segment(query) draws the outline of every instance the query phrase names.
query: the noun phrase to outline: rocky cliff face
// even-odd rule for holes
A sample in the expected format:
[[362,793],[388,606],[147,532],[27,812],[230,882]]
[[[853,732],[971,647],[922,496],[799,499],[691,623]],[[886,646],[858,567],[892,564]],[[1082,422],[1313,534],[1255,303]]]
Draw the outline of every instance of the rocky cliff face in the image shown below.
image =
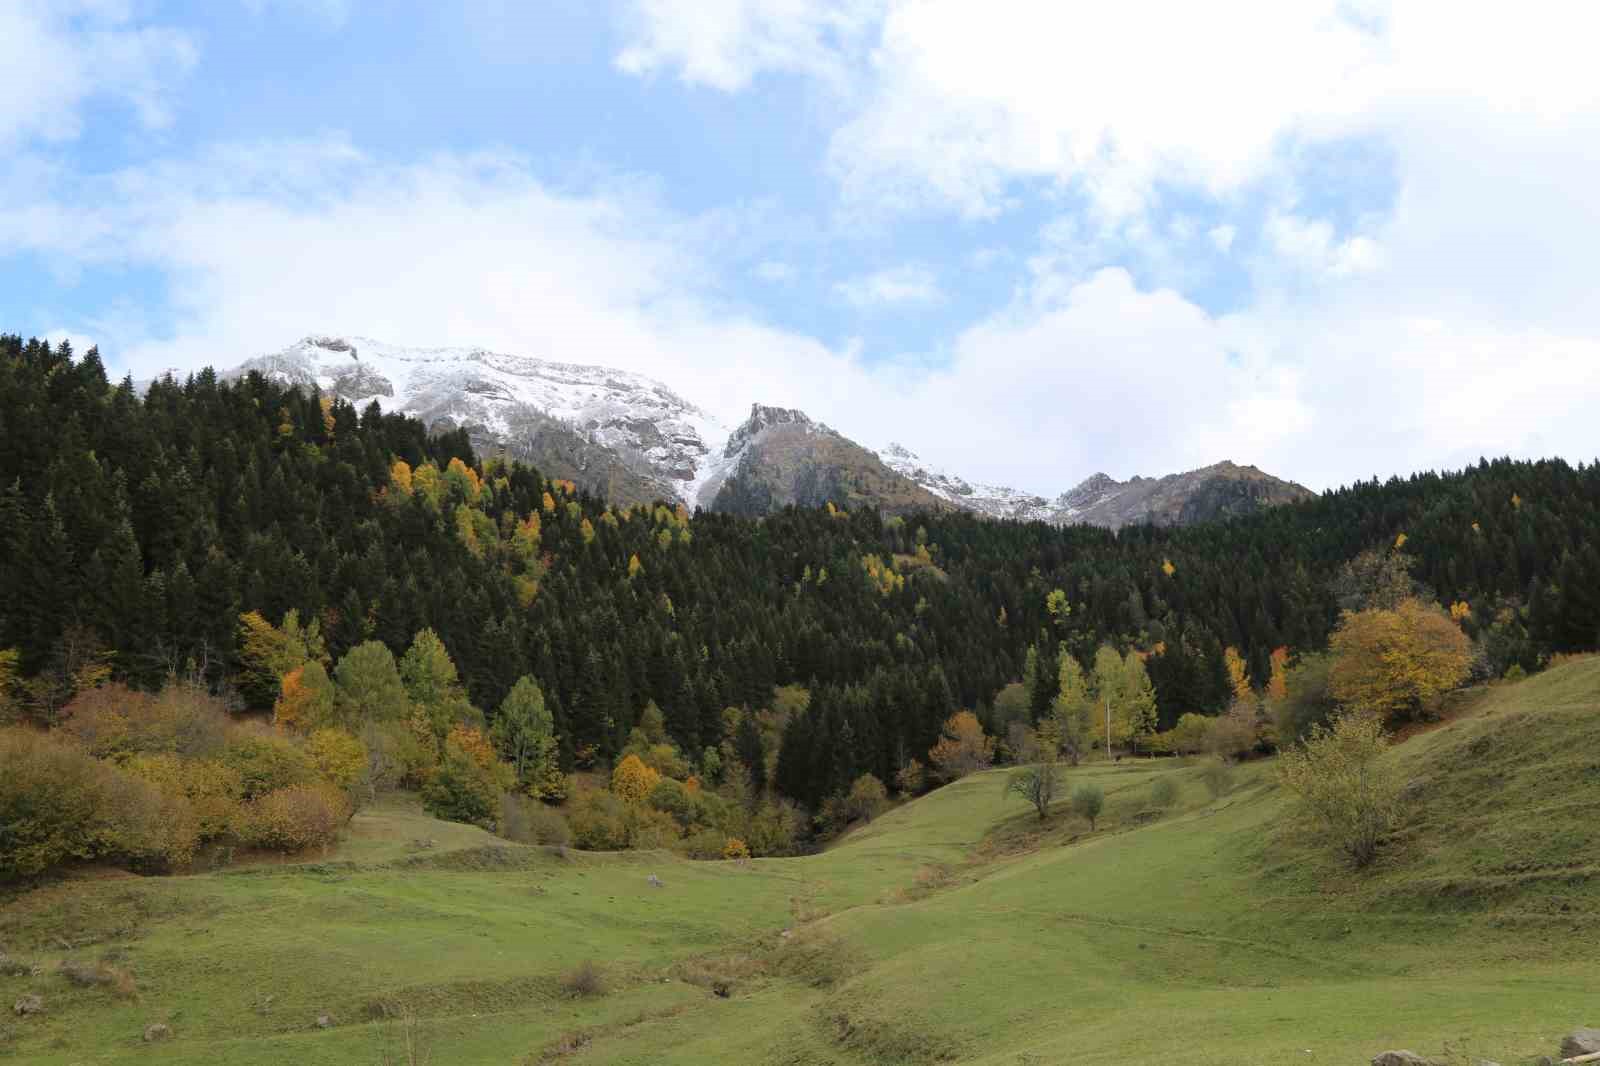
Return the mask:
[[919,509],[957,508],[996,518],[1121,527],[1130,523],[1183,524],[1233,515],[1308,497],[1308,489],[1230,461],[1182,474],[1120,482],[1098,473],[1054,499],[966,479],[931,466],[897,443],[875,453],[795,409],[753,404],[749,418],[732,430],[661,383],[638,374],[468,348],[410,348],[357,337],[309,336],[287,348],[248,360],[224,377],[260,372],[287,383],[320,388],[362,407],[369,402],[416,417],[435,430],[465,428],[481,454],[508,454],[623,504],[665,499],[752,516],[788,505],[874,506],[890,514]]

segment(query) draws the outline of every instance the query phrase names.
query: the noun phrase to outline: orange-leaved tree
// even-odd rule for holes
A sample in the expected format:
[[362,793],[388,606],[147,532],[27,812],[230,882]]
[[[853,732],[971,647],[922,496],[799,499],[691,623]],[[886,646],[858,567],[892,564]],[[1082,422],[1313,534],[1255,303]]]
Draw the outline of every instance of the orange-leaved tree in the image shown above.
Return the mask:
[[929,758],[938,775],[947,780],[953,780],[988,767],[993,757],[995,740],[986,735],[981,724],[972,712],[964,710],[951,715],[944,723],[940,739],[929,751]]
[[635,754],[630,754],[619,761],[612,774],[611,791],[626,802],[637,804],[644,802],[660,779],[660,774],[646,764]]

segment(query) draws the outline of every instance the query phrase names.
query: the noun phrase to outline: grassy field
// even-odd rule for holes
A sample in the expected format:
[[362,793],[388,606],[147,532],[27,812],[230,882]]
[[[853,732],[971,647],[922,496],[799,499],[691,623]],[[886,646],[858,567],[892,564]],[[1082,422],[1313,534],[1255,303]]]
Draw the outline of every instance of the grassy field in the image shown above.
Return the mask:
[[[402,1063],[409,1036],[437,1063],[840,1064],[1361,1063],[1385,1047],[1513,1065],[1553,1051],[1561,1033],[1600,1014],[1600,660],[1587,659],[1464,697],[1449,723],[1392,749],[1410,782],[1405,829],[1370,872],[1351,874],[1289,824],[1268,762],[1239,768],[1232,789],[1214,800],[1193,770],[1170,762],[1085,766],[1069,776],[1103,785],[1108,808],[1098,833],[1062,811],[1042,827],[1021,801],[1003,797],[1003,771],[974,776],[886,814],[819,856],[695,864],[661,853],[600,855],[517,847],[467,827],[437,823],[397,799],[358,816],[345,843],[320,860],[175,878],[89,877],[10,899],[0,915],[0,943],[43,973],[0,978],[6,1005],[29,991],[45,997],[44,1014],[6,1019],[0,1053],[36,1063]],[[54,971],[61,959],[108,960],[136,976],[135,995],[74,986]],[[574,997],[562,977],[587,960],[601,967],[604,995]],[[1149,809],[1150,783],[1163,775],[1179,784],[1179,804],[1165,813]],[[173,1039],[146,1045],[140,1036],[151,1022],[168,1023]]]

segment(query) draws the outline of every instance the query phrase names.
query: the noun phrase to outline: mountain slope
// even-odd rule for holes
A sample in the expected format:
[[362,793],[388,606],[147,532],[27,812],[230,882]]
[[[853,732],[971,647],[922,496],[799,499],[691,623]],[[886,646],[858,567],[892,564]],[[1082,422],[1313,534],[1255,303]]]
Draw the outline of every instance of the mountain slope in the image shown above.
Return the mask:
[[356,404],[378,401],[381,407],[416,417],[432,430],[465,428],[480,454],[504,453],[529,462],[550,476],[568,478],[619,503],[640,503],[659,498],[688,499],[710,451],[728,435],[725,426],[654,379],[638,374],[491,352],[480,348],[407,348],[367,339],[312,336],[278,352],[250,359],[224,376],[235,379],[255,370],[287,384],[315,386]]
[[716,510],[745,515],[762,515],[787,505],[814,507],[831,501],[848,509],[872,505],[889,514],[918,509],[948,509],[948,503],[886,465],[878,456],[800,411],[754,404],[749,418],[729,437],[718,468],[706,481],[696,502]]
[[1257,468],[1224,461],[1205,468],[1158,478],[1135,477],[1121,484],[1103,473],[1094,475],[1056,500],[1068,520],[1115,528],[1130,524],[1183,525],[1246,514],[1258,509],[1311,498],[1315,495],[1303,486],[1268,475]]

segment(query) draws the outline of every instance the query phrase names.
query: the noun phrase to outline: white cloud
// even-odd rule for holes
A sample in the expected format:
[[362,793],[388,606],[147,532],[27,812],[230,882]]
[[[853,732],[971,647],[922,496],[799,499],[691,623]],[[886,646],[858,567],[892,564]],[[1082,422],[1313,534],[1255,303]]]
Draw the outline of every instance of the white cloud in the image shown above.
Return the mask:
[[1381,246],[1369,236],[1355,235],[1341,241],[1337,239],[1333,225],[1325,220],[1311,220],[1288,214],[1275,214],[1266,221],[1266,234],[1274,255],[1268,266],[1274,268],[1287,264],[1300,269],[1336,277],[1345,277],[1373,272],[1382,266],[1383,256]]
[[1237,235],[1237,228],[1230,224],[1221,224],[1210,229],[1207,235],[1211,242],[1218,251],[1225,254],[1229,252]]
[[917,264],[905,264],[835,283],[834,290],[841,298],[858,308],[905,305],[930,304],[940,301],[942,296],[936,276],[927,267]]
[[756,276],[764,281],[775,283],[787,282],[795,277],[795,270],[790,264],[779,261],[764,261],[755,268]]
[[79,136],[83,108],[94,99],[113,99],[131,108],[143,126],[160,127],[170,119],[166,97],[171,83],[193,67],[198,51],[189,36],[173,29],[141,24],[133,15],[130,4],[116,0],[8,0],[0,5],[0,71],[4,71],[4,89],[0,91],[0,147],[32,137],[59,142]]
[[634,75],[651,75],[667,67],[676,68],[683,81],[729,91],[745,88],[757,75],[768,72],[801,73],[841,86],[846,79],[850,58],[884,6],[882,0],[694,0],[693,4],[672,0],[631,0],[623,19],[631,40],[616,57],[617,67]]

